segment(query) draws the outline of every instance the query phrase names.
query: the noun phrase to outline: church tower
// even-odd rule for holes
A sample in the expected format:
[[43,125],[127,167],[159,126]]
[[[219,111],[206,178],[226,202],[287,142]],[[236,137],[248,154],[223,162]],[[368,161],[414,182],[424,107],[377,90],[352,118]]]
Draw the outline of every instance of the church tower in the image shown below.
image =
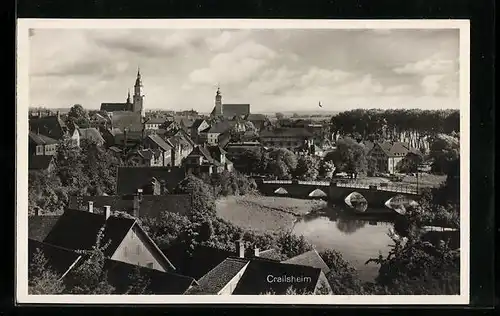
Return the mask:
[[142,81],[141,78],[140,69],[138,68],[137,76],[134,88],[133,105],[133,111],[137,113],[137,112],[141,114],[141,117],[145,117],[145,112],[143,100],[144,100],[143,87]]
[[133,111],[132,105],[133,107],[132,101],[131,103],[130,88],[128,91],[126,103],[127,109],[127,111]]
[[215,100],[214,116],[219,116],[223,115],[223,110],[222,97],[219,86],[217,89]]

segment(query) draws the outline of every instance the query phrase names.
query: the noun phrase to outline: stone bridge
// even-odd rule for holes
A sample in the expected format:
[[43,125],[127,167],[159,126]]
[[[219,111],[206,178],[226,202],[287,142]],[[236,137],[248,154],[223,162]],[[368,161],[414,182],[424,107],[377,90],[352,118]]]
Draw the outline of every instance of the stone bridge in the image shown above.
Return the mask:
[[354,192],[361,194],[366,200],[370,207],[385,207],[390,199],[395,200],[402,198],[412,201],[417,200],[420,194],[413,187],[402,185],[386,184],[370,185],[357,182],[344,182],[314,181],[280,180],[258,180],[257,185],[259,190],[262,194],[266,195],[285,196],[297,198],[321,198],[334,203],[344,203],[347,196]]

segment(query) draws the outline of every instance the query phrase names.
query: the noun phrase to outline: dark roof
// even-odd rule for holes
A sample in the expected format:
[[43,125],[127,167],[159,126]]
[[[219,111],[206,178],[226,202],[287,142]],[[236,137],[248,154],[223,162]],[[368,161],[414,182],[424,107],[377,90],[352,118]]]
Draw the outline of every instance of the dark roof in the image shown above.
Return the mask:
[[217,145],[213,146],[208,146],[207,148],[212,158],[220,162],[220,155],[226,154],[227,152],[219,146]]
[[30,131],[29,134],[29,138],[30,142],[34,143],[37,145],[45,145],[56,144],[59,142],[58,141],[47,136],[33,132]]
[[45,215],[41,216],[28,216],[28,238],[39,241],[43,241],[58,220],[60,216],[58,215]]
[[261,258],[269,260],[279,261],[281,260],[281,256],[279,252],[275,249],[267,249],[269,250],[260,251],[259,256],[259,258]]
[[191,286],[196,284],[196,282],[193,278],[170,272],[164,272],[144,267],[139,267],[135,265],[109,259],[107,259],[104,266],[104,270],[108,272],[108,281],[115,289],[115,294],[126,294],[127,291],[130,285],[130,277],[138,267],[140,275],[149,283],[146,290],[152,294],[158,295],[179,294],[184,294]]
[[[299,293],[306,292],[313,292],[321,274],[321,269],[306,266],[282,263],[268,260],[252,259],[249,264],[233,292],[236,295],[257,295],[269,292],[279,295],[285,295],[288,288],[291,286]],[[283,282],[268,282],[268,276],[279,277],[293,277],[296,279],[283,280]],[[304,278],[311,278],[307,282]],[[297,280],[299,277],[304,279]]]
[[166,122],[166,118],[160,117],[155,117],[148,119],[146,122],[146,124],[162,124]]
[[252,121],[266,121],[267,119],[267,117],[263,114],[249,114],[245,116],[245,120]]
[[167,189],[170,193],[186,176],[185,170],[180,167],[119,167],[117,175],[117,193],[120,195],[132,194],[136,193],[138,188],[141,188],[145,185],[150,183],[153,177],[160,181],[164,181]]
[[216,295],[249,263],[249,259],[229,257],[223,261],[198,280],[198,286],[194,287],[190,290],[188,294],[211,294]]
[[132,106],[132,104],[128,103],[101,103],[101,108],[99,109],[107,112],[124,111],[128,111]]
[[95,245],[98,232],[104,224],[105,226],[102,245],[110,243],[108,247],[105,251],[105,255],[108,257],[112,256],[126,235],[135,223],[135,219],[111,216],[107,221],[103,215],[77,210],[67,209],[56,223],[43,242],[57,246],[73,250],[89,250]]
[[28,159],[28,165],[29,163],[28,169],[31,170],[44,170],[48,169],[54,158],[52,155],[30,155]]
[[291,258],[282,262],[282,263],[308,266],[321,269],[326,275],[330,270],[326,263],[324,261],[321,257],[316,250],[313,249],[297,256]]
[[223,116],[232,118],[235,116],[242,116],[250,114],[250,104],[223,104],[222,106],[223,112]]
[[64,135],[67,129],[66,124],[61,120],[59,116],[48,116],[33,118],[29,118],[29,128],[31,132],[42,134],[49,137],[53,139],[60,140]]
[[102,136],[99,131],[95,128],[79,128],[79,132],[81,139],[85,139],[94,141],[98,143],[104,143],[104,140]]
[[379,142],[381,143],[377,143],[384,153],[389,157],[399,156],[403,156],[407,154],[408,153],[410,148],[408,144],[403,142]]
[[189,247],[183,244],[175,244],[166,249],[162,249],[162,251],[170,260],[177,269],[176,271],[181,274],[192,277],[197,280],[203,276],[222,262],[227,258],[236,254],[231,251],[223,250],[206,246],[197,246],[189,255]]
[[208,162],[217,166],[221,166],[221,164],[218,159],[213,159],[212,154],[207,146],[203,145],[197,145],[191,152],[188,156],[201,156],[208,160]]
[[172,146],[172,147],[181,146],[181,148],[186,149],[184,148],[192,147],[193,145],[185,136],[181,134],[182,135],[176,134],[178,135],[171,136],[166,139],[166,143]]
[[311,137],[314,135],[306,129],[304,128],[276,128],[272,130],[264,130],[260,132],[260,137]]
[[126,129],[129,131],[142,131],[143,127],[142,125],[140,113],[125,111],[118,111],[113,113],[111,119],[111,123],[113,128],[119,128],[122,132]]
[[[182,214],[189,214],[191,207],[191,200],[188,194],[169,194],[165,195],[143,195],[139,207],[139,217],[159,217],[162,212],[168,212]],[[88,210],[88,202],[92,200],[95,209],[103,208],[104,206],[109,205],[112,211],[123,211],[132,214],[133,210],[133,196],[87,196],[83,197],[71,196],[69,200],[69,206],[71,209]]]
[[210,133],[223,133],[230,129],[234,124],[235,123],[225,120],[218,122],[210,127],[207,132]]
[[37,249],[41,250],[51,270],[56,273],[58,277],[62,277],[77,261],[81,256],[75,252],[71,250],[62,248],[57,246],[45,243],[29,238],[28,241],[28,262],[32,262]]
[[159,147],[165,151],[169,151],[173,148],[163,140],[160,136],[155,134],[152,134],[147,136],[147,138],[151,140],[153,142]]
[[191,126],[191,128],[197,128],[195,129],[199,128],[199,127],[203,122],[207,122],[205,121],[207,120],[199,118],[195,120]]

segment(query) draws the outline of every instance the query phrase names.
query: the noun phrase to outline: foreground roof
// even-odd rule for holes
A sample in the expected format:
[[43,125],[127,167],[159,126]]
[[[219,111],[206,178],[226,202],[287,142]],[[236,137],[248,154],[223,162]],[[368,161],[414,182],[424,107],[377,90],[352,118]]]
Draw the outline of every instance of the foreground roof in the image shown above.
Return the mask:
[[282,262],[283,263],[301,265],[317,268],[321,269],[326,275],[330,270],[326,263],[324,261],[321,257],[316,250],[313,249],[297,256],[291,258]]

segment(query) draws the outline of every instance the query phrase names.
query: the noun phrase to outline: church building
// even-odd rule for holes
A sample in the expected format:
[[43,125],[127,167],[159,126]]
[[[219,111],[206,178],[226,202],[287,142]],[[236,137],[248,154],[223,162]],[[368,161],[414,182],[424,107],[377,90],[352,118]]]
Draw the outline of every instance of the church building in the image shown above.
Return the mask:
[[137,75],[134,87],[134,91],[133,100],[131,100],[130,89],[125,103],[101,103],[101,107],[100,109],[109,113],[118,112],[131,112],[140,114],[141,117],[145,117],[144,100],[143,86],[141,76],[139,68],[137,74]]
[[211,113],[211,116],[217,117],[218,116],[222,116],[225,118],[232,119],[236,117],[242,118],[250,114],[250,104],[222,104],[222,96],[219,88],[218,87],[216,94],[215,100],[215,104],[214,108]]

